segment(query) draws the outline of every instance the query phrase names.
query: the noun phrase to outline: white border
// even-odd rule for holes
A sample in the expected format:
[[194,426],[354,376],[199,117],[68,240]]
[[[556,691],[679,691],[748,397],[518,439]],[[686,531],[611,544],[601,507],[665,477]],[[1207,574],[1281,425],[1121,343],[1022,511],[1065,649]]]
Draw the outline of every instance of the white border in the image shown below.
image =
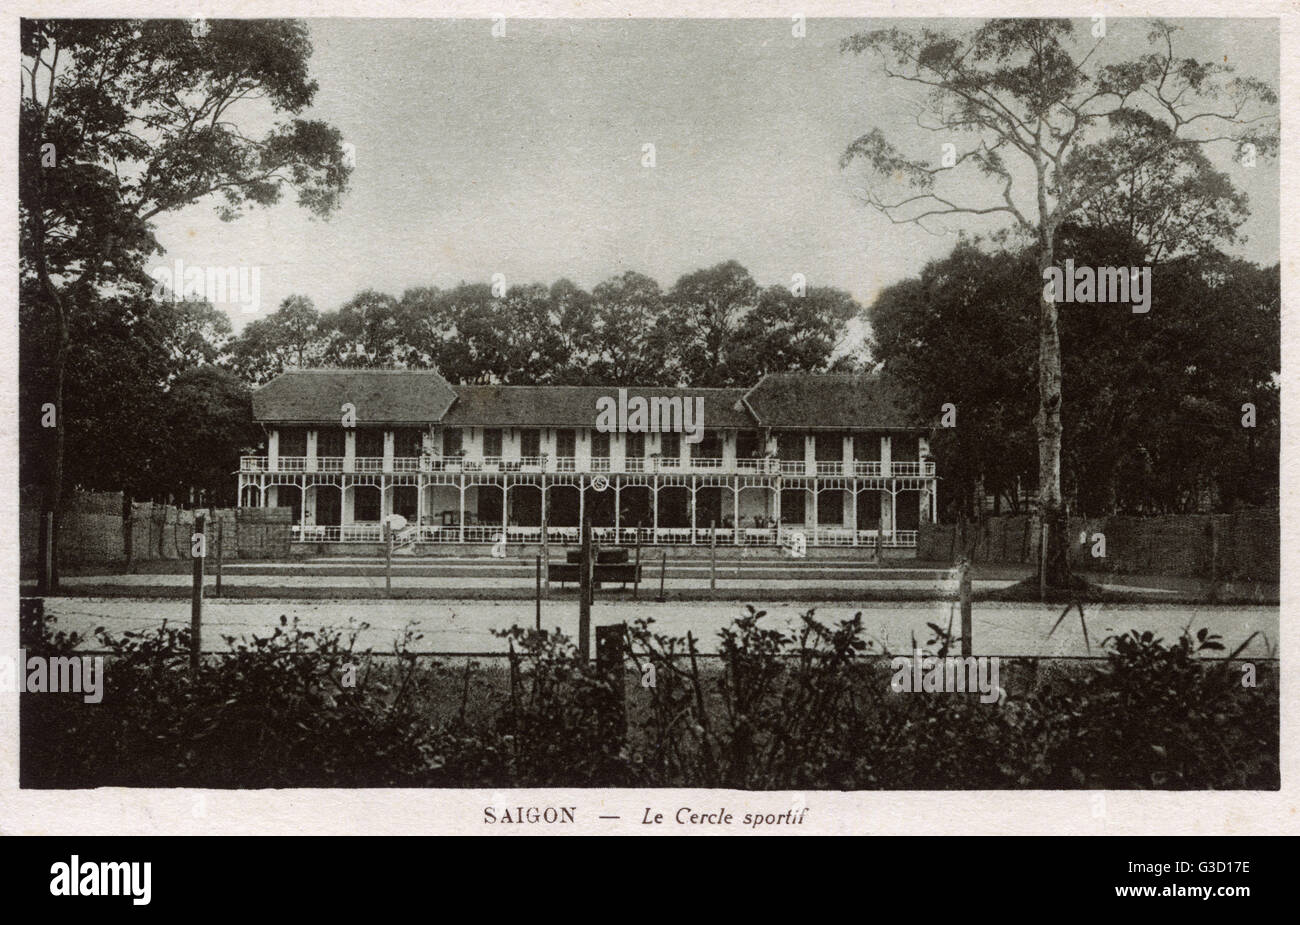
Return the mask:
[[[79,791],[17,790],[17,696],[0,696],[0,835],[251,834],[428,834],[512,832],[518,834],[715,834],[744,832],[740,825],[692,827],[672,824],[671,815],[682,805],[705,811],[725,806],[739,818],[746,812],[786,812],[794,794],[690,790],[585,790],[517,791],[459,790],[354,790],[211,791],[106,789]],[[1153,835],[1296,834],[1300,829],[1295,709],[1300,678],[1282,671],[1282,790],[1278,792],[984,791],[803,792],[809,811],[803,826],[767,827],[764,833]],[[1279,17],[1282,113],[1298,98],[1297,31],[1300,14],[1290,3],[1224,0],[1113,3],[952,0],[914,0],[905,7],[882,0],[707,0],[554,0],[505,3],[459,0],[438,3],[365,0],[227,0],[223,3],[123,0],[106,9],[101,0],[8,3],[0,24],[4,47],[17,50],[19,16],[242,16],[667,18],[914,17],[1050,16]],[[0,290],[3,421],[17,420],[17,171],[16,144],[18,67],[0,68],[5,108],[0,236],[6,284]],[[1300,191],[1292,156],[1297,149],[1297,123],[1284,118],[1281,175],[1283,389],[1286,397],[1295,393],[1296,325],[1292,310]],[[1297,596],[1293,589],[1297,474],[1297,448],[1283,439],[1281,482],[1283,538],[1281,664],[1296,661],[1288,624]],[[0,487],[0,555],[0,593],[8,604],[5,624],[11,634],[17,618],[18,502],[15,464]],[[503,796],[508,805],[578,806],[577,825],[485,825],[482,810]],[[17,427],[0,426],[0,452],[6,460],[17,460]],[[1294,404],[1283,400],[1283,435],[1294,433],[1297,422]],[[664,814],[667,825],[640,824],[646,807]],[[620,814],[620,821],[598,821],[599,814]]]

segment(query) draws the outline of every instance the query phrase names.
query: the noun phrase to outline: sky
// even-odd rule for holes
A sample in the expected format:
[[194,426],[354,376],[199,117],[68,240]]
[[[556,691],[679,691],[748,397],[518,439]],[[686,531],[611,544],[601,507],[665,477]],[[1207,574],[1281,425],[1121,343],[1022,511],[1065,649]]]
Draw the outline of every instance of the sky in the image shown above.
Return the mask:
[[[684,273],[735,258],[763,285],[784,284],[801,272],[810,286],[835,286],[868,305],[878,292],[952,249],[957,228],[988,232],[998,220],[953,222],[947,234],[892,223],[861,202],[862,172],[838,164],[846,146],[875,125],[906,142],[934,143],[911,123],[914,93],[886,82],[871,59],[840,53],[840,40],[856,31],[917,21],[809,20],[800,38],[788,20],[506,20],[504,35],[493,35],[492,20],[309,19],[314,52],[308,64],[320,90],[306,116],[336,125],[355,154],[355,170],[339,211],[326,222],[313,217],[288,195],[280,204],[222,223],[208,201],[160,218],[156,231],[167,253],[157,264],[259,267],[260,312],[229,308],[236,326],[271,312],[289,294],[307,295],[326,312],[368,287],[398,296],[411,286],[485,282],[500,272],[509,284],[570,279],[587,288],[630,269],[649,275],[666,288]],[[1179,50],[1199,58],[1221,59],[1278,86],[1277,25],[1267,20],[1186,20]],[[1278,176],[1274,163],[1247,168],[1218,156],[1215,161],[1250,198],[1252,211],[1238,255],[1273,263],[1278,255]],[[1104,49],[1128,56],[1146,50],[1147,21],[1109,19]],[[646,144],[654,144],[654,167],[643,165]]]

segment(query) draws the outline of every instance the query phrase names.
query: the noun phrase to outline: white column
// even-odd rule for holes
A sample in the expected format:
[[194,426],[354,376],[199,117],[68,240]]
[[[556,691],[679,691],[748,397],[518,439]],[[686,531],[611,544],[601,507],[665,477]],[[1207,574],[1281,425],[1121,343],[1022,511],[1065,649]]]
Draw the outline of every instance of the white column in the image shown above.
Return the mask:
[[279,452],[278,448],[279,440],[279,432],[278,428],[274,428],[269,432],[267,443],[267,467],[268,471],[277,471]]
[[851,483],[851,497],[852,501],[850,517],[850,524],[852,531],[852,545],[856,547],[859,543],[858,534],[858,502],[857,481],[855,478]]
[[587,429],[578,429],[575,433],[575,471],[584,472],[590,471],[591,461],[591,431]]
[[625,471],[627,437],[625,433],[618,432],[610,435],[610,465],[612,473]]
[[307,457],[305,465],[306,471],[316,471],[318,467],[317,459],[318,433],[315,429],[307,430],[306,439],[306,453]]
[[356,446],[356,432],[354,428],[347,428],[345,434],[344,472],[355,472]]
[[[740,495],[739,476],[733,476],[733,517],[734,539],[735,545],[740,545],[741,541],[741,528],[739,509],[739,499]],[[734,439],[733,441],[733,454],[734,452]]]
[[[697,481],[696,477],[692,475],[689,491],[691,537],[690,541],[693,546],[696,542],[695,533],[697,525],[696,518],[696,503]],[[685,440],[682,447],[686,446]]]
[[804,457],[805,466],[804,471],[806,475],[816,475],[816,461],[815,438],[813,434],[805,434]]
[[393,471],[395,451],[395,433],[389,429],[384,432],[383,453],[383,471],[388,472]]
[[458,511],[459,535],[459,540],[462,545],[465,541],[465,478],[462,473],[459,477],[459,507]]
[[881,473],[882,477],[890,477],[891,473],[891,456],[892,438],[888,435],[881,436]]

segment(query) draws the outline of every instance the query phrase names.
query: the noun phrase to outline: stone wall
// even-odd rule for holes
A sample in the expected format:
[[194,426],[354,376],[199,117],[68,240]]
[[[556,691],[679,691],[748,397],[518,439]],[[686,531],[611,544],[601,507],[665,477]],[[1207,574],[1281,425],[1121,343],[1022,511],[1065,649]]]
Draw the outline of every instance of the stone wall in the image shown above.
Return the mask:
[[[1221,580],[1279,581],[1280,565],[1280,511],[1273,509],[1214,515],[1169,515],[1150,517],[1120,516],[1070,520],[1071,566],[1082,571],[1098,571],[1122,574],[1160,574],[1209,579],[1212,571]],[[952,562],[963,549],[970,547],[976,562],[1033,564],[1038,561],[1040,537],[1037,519],[1033,514],[985,518],[984,522],[966,524],[964,537],[958,524],[922,524],[918,532],[917,560]],[[1105,536],[1105,558],[1093,557],[1094,537],[1099,533]]]
[[[128,535],[133,562],[189,559],[196,511],[150,502],[133,503],[129,519],[124,519],[122,493],[74,492],[69,494],[60,526],[59,561],[64,566],[124,565],[128,558]],[[290,530],[292,513],[289,508],[217,509],[209,518],[206,533],[210,556],[215,554],[217,538],[216,522],[221,521],[222,556],[227,559],[285,559],[290,554]],[[25,497],[20,510],[20,544],[22,565],[38,564],[39,500]]]

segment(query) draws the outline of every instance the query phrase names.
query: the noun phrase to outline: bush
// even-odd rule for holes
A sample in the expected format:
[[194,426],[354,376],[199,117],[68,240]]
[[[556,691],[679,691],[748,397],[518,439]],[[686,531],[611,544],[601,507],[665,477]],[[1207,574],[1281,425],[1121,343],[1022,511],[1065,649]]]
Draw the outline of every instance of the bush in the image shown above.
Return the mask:
[[[722,632],[718,654],[706,658],[692,635],[670,638],[641,620],[628,631],[630,656],[622,678],[605,676],[561,634],[514,628],[504,632],[510,658],[487,670],[470,658],[455,666],[414,655],[415,627],[407,627],[387,658],[355,646],[363,624],[312,632],[284,620],[268,637],[226,638],[227,652],[205,658],[196,674],[189,669],[189,629],[165,625],[148,633],[96,634],[109,655],[103,703],[85,704],[77,694],[23,696],[21,781],[25,787],[150,786],[236,787],[417,786],[454,787],[682,786],[754,789],[1277,788],[1279,735],[1276,672],[1266,674],[1255,688],[1241,686],[1241,668],[1206,655],[1224,649],[1218,638],[1205,632],[1170,643],[1137,631],[1107,639],[1102,663],[1016,663],[1002,666],[1003,699],[991,704],[962,694],[899,696],[890,691],[889,651],[863,634],[860,614],[832,626],[805,612],[793,631],[769,626],[764,612],[750,608]],[[56,632],[52,620],[24,625],[30,652],[73,653],[85,640]],[[943,657],[955,642],[935,625],[922,651]]]

